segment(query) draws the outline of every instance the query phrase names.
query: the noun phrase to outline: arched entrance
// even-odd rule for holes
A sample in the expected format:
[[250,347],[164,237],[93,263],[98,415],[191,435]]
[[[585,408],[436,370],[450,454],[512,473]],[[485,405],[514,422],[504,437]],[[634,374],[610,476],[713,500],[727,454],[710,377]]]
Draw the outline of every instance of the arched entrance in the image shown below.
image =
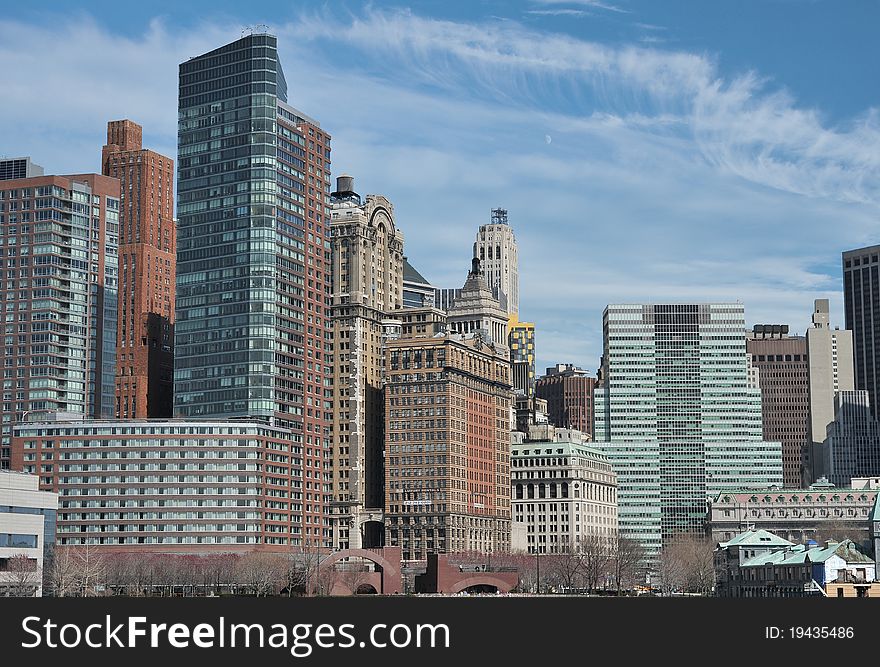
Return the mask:
[[[386,547],[379,549],[346,549],[332,554],[321,563],[321,570],[332,575],[333,580],[330,589],[330,595],[348,595],[357,594],[361,586],[371,586],[378,594],[393,594],[402,592],[402,584],[400,570],[400,561],[401,551],[400,547]],[[363,570],[360,565],[360,561],[368,561],[374,565],[373,571],[368,572]]]
[[490,584],[475,584],[463,589],[463,593],[474,595],[489,594],[495,594],[499,591],[498,587]]
[[374,586],[370,584],[362,584],[356,588],[356,595],[374,595],[378,593],[378,592]]
[[510,583],[495,577],[489,576],[472,576],[463,579],[455,583],[449,590],[450,593],[459,593],[463,591],[470,593],[484,593],[509,592],[512,587]]

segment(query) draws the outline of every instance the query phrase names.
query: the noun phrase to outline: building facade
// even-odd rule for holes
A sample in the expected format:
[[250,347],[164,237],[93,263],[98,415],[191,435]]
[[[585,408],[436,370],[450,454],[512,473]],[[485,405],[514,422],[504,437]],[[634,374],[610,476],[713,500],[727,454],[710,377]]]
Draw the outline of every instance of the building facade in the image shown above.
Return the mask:
[[808,435],[809,409],[809,381],[806,337],[788,336],[788,325],[759,325],[754,326],[746,341],[753,368],[757,369],[761,398],[763,438],[768,441],[778,441],[782,444],[783,466],[783,484],[790,488],[798,488],[801,484],[804,464],[803,455]]
[[536,396],[547,401],[548,416],[551,423],[560,427],[578,430],[592,439],[593,435],[593,396],[597,380],[586,371],[570,364],[557,364],[556,366],[547,368],[545,375],[536,380]]
[[514,233],[508,222],[508,210],[499,208],[492,210],[490,224],[480,226],[475,240],[473,257],[480,260],[486,281],[491,288],[497,288],[506,298],[507,314],[517,314],[519,310],[519,292],[518,247]]
[[3,470],[0,474],[0,597],[7,595],[26,595],[41,596],[42,590],[43,572],[55,543],[58,494],[39,490],[39,478],[35,475]]
[[492,342],[496,347],[508,350],[508,316],[501,304],[493,295],[486,281],[480,261],[474,258],[467,278],[461,291],[447,311],[447,323],[450,332],[464,335],[480,332],[484,340]]
[[764,441],[762,434],[760,391],[749,386],[744,311],[742,304],[608,305],[603,316],[604,344],[602,375],[603,385],[596,390],[596,446],[608,456],[618,477],[620,533],[641,543],[650,555],[658,553],[662,545],[682,534],[704,535],[709,497],[726,490],[783,484],[781,443]]
[[531,553],[574,553],[594,542],[612,543],[617,538],[617,481],[610,462],[603,453],[585,444],[584,436],[576,430],[534,425],[522,443],[511,444],[512,522],[513,550]]
[[876,580],[875,562],[859,550],[851,540],[829,541],[822,545],[777,543],[777,536],[761,531],[747,531],[727,543],[721,543],[716,554],[716,594],[725,597],[740,597],[779,598],[821,596],[828,597],[880,597],[880,584]]
[[873,416],[878,417],[877,406],[880,399],[880,361],[877,357],[877,350],[880,343],[880,278],[877,271],[880,266],[880,245],[846,251],[842,255],[842,262],[844,289],[845,328],[852,332],[855,384],[854,389],[868,391]]
[[835,396],[835,420],[828,426],[824,449],[825,460],[823,466],[828,472],[829,481],[838,486],[850,486],[853,478],[871,477],[880,474],[880,424],[871,413],[869,395],[867,391],[839,391]]
[[536,371],[535,366],[536,353],[535,342],[535,323],[521,322],[514,313],[510,318],[508,324],[508,335],[511,363],[523,365],[523,370],[519,373],[514,372],[514,389],[532,398],[535,394]]
[[506,349],[499,350],[477,333],[432,335],[428,332],[387,340],[386,353],[385,541],[388,546],[401,546],[403,560],[423,560],[431,553],[507,551],[510,547],[510,414],[511,404],[510,366]]
[[329,448],[332,417],[330,299],[330,138],[316,122],[287,104],[287,85],[277,53],[277,38],[267,34],[252,34],[180,64],[178,155],[178,228],[174,414],[189,418],[248,417],[271,423],[289,433],[291,452],[301,459],[305,472],[303,540],[315,545],[330,544],[330,524],[324,508],[330,500]]
[[403,293],[402,300],[404,308],[417,308],[433,306],[434,304],[435,287],[429,283],[427,279],[417,270],[410,264],[406,257],[404,257],[403,280]]
[[384,371],[383,324],[386,314],[402,308],[404,260],[402,232],[396,228],[392,204],[382,195],[368,195],[364,203],[353,189],[353,178],[342,175],[331,198],[332,275],[333,285],[330,315],[333,329],[333,374],[332,499],[333,547],[339,549],[383,546],[384,528],[382,517],[384,506],[384,407],[383,384]]
[[835,419],[835,395],[841,391],[853,391],[855,387],[853,347],[853,331],[832,329],[830,325],[829,303],[828,299],[819,299],[814,302],[812,325],[806,332],[808,361],[809,393],[809,418],[807,444],[804,455],[804,481],[808,484],[828,475],[829,471],[826,466],[828,455],[824,445],[828,427]]
[[258,549],[287,550],[304,545],[309,513],[308,477],[300,453],[291,450],[289,431],[253,421],[118,420],[114,421],[51,421],[20,424],[16,427],[14,466],[20,470],[39,475],[41,489],[59,494],[57,542],[60,546],[97,546],[112,550],[203,553]]
[[108,122],[107,142],[102,151],[102,173],[120,180],[119,239],[119,282],[115,415],[120,418],[171,417],[173,394],[173,337],[176,260],[176,229],[173,213],[174,164],[172,159],[142,147],[142,127],[130,120]]
[[116,363],[118,215],[121,200],[118,180],[98,174],[57,176],[40,174],[43,170],[24,158],[7,167],[0,160],[0,173],[31,176],[0,181],[0,307],[4,311],[3,384],[0,406],[0,469],[9,469],[13,426],[35,412],[64,411],[97,418],[114,416],[114,380]]
[[870,548],[870,518],[878,494],[876,490],[840,488],[826,482],[819,482],[806,489],[746,490],[720,493],[712,500],[709,520],[713,542],[726,542],[746,530],[765,530],[793,543],[805,543],[810,540],[821,541],[831,536],[844,534],[864,547]]

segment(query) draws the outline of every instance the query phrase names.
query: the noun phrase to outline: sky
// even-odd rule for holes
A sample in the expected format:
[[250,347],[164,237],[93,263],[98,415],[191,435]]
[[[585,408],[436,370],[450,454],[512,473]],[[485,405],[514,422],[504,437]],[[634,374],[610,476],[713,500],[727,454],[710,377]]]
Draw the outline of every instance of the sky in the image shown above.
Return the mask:
[[461,287],[466,277],[477,227],[489,221],[491,208],[506,208],[520,247],[520,319],[537,323],[537,371],[556,363],[573,363],[595,371],[601,352],[601,315],[607,303],[742,302],[748,323],[784,323],[800,334],[807,328],[815,298],[830,298],[833,324],[843,327],[840,252],[880,242],[880,44],[878,0],[571,0],[375,2],[155,1],[149,3],[85,2],[5,3],[0,26],[2,77],[0,156],[29,155],[49,173],[99,171],[107,120],[129,118],[143,125],[145,146],[176,158],[177,64],[240,37],[245,28],[264,25],[277,36],[291,103],[332,134],[332,174],[353,174],[357,192],[382,194],[392,200],[410,262],[437,287]]

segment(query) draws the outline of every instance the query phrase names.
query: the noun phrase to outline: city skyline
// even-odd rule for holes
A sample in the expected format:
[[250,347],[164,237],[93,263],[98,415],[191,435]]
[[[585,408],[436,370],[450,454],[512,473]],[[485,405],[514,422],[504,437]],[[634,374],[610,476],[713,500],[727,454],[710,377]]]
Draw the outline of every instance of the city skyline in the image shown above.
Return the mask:
[[[864,30],[876,8],[850,6],[844,16],[830,16],[829,4],[747,3],[735,17],[728,9],[686,19],[681,2],[664,18],[641,2],[619,2],[615,12],[591,2],[486,4],[476,8],[368,9],[355,5],[342,12],[313,6],[293,11],[267,5],[257,13],[239,14],[221,2],[208,20],[164,5],[129,10],[129,22],[101,13],[101,2],[71,14],[13,8],[0,25],[4,56],[13,63],[10,94],[37,77],[66,98],[65,119],[29,104],[0,111],[0,120],[21,129],[5,140],[3,152],[30,156],[51,174],[98,170],[96,153],[109,118],[130,118],[145,127],[145,144],[162,154],[176,155],[176,66],[187,58],[239,37],[243,26],[265,22],[280,39],[282,61],[303,63],[287,75],[299,109],[318,118],[335,138],[333,175],[358,173],[360,192],[382,194],[394,201],[412,264],[435,285],[458,284],[475,229],[488,222],[491,208],[506,207],[520,245],[522,319],[538,323],[537,368],[568,361],[594,372],[601,349],[601,309],[610,302],[744,301],[747,322],[780,322],[800,334],[808,328],[807,308],[814,298],[830,298],[833,320],[843,323],[839,252],[877,241],[871,232],[877,218],[877,95],[862,85],[872,53]],[[802,30],[772,46],[756,46],[761,34],[781,26],[787,12],[797,11]],[[822,70],[809,52],[814,43],[843,49]],[[800,74],[791,53],[814,65],[816,76]],[[713,32],[726,22],[731,35],[723,39]],[[815,42],[817,26],[827,26],[828,37]],[[837,34],[852,27],[845,45]],[[349,93],[359,104],[339,104]]]

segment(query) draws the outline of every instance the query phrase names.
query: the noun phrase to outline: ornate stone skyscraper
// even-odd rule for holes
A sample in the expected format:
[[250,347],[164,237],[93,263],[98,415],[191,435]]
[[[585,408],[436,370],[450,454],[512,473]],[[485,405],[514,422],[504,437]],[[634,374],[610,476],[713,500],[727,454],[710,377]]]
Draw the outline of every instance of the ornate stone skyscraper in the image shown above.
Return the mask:
[[507,314],[518,314],[519,307],[518,247],[514,233],[508,222],[507,209],[492,209],[492,223],[480,227],[474,245],[474,257],[480,260],[485,279],[490,288],[498,288],[503,295],[500,301],[506,304]]
[[493,342],[496,347],[508,350],[508,315],[497,298],[495,298],[485,279],[480,260],[474,257],[471,269],[463,286],[448,311],[448,327],[451,332],[464,334],[482,331],[485,339]]
[[393,205],[382,195],[368,195],[364,203],[354,190],[352,176],[340,176],[337,180],[337,189],[331,196],[331,233],[333,254],[331,319],[333,331],[333,387],[332,486],[331,519],[334,548],[380,547],[383,539],[384,480],[383,471],[384,418],[383,375],[384,362],[382,321],[388,313],[402,308],[404,265],[402,233],[395,227]]

